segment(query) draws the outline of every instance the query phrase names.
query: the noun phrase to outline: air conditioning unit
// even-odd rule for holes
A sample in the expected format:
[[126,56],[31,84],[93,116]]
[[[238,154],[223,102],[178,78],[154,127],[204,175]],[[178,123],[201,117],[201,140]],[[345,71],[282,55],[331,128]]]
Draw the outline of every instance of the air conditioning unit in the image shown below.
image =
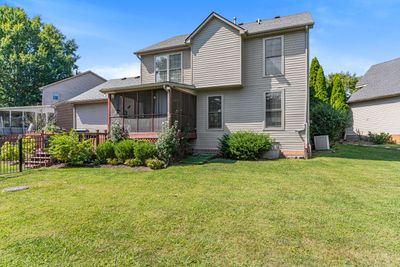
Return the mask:
[[330,150],[329,137],[328,135],[322,135],[320,136],[314,136],[314,140],[315,150]]

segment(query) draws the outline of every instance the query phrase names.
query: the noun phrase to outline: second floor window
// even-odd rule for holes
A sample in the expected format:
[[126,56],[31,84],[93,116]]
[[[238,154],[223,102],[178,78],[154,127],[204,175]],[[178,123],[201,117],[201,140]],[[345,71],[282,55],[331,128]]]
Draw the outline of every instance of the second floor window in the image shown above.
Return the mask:
[[60,94],[56,92],[53,92],[52,97],[53,101],[59,101],[60,99]]
[[176,53],[178,54],[173,54],[157,56],[155,58],[155,81],[158,82],[162,82],[169,81],[174,82],[181,83],[182,62],[181,53]]
[[283,43],[283,36],[277,36],[279,37],[268,38],[264,39],[264,75],[269,76],[282,75],[284,72],[284,66]]

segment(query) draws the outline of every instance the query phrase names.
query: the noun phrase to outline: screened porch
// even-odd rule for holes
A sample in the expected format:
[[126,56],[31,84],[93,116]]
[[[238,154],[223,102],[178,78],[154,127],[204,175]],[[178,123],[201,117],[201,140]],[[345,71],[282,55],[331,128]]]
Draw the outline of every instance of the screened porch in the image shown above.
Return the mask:
[[54,108],[50,106],[24,106],[22,107],[6,107],[0,108],[0,135],[25,134],[23,133],[32,132],[44,128],[48,122],[54,122]]
[[190,133],[194,133],[196,129],[196,96],[187,92],[175,89],[169,88],[169,90],[161,89],[152,89],[144,90],[109,94],[109,124],[117,123],[132,136],[142,133],[145,135],[160,133],[163,122],[169,121],[172,123],[177,121],[180,130]]

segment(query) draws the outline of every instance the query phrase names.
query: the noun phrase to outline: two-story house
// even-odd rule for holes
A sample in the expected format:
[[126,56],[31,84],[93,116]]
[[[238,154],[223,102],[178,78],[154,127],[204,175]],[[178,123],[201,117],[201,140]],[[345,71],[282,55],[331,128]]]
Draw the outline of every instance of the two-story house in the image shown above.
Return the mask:
[[163,121],[178,121],[179,127],[191,133],[194,140],[194,149],[198,151],[216,151],[218,147],[218,140],[226,133],[244,130],[270,134],[274,140],[280,144],[283,155],[289,157],[305,157],[308,151],[309,103],[308,77],[309,67],[309,31],[314,25],[311,15],[306,13],[247,23],[237,24],[213,12],[192,33],[173,37],[135,52],[141,62],[141,78],[129,78],[116,81],[102,88],[101,92],[108,94],[108,126],[117,121],[134,137],[156,138]]

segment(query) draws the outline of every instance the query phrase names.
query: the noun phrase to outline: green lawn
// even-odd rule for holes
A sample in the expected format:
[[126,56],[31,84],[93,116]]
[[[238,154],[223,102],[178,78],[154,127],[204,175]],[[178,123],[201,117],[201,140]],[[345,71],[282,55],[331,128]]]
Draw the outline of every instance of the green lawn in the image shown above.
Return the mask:
[[335,154],[322,154],[311,160],[288,160],[249,162],[215,160],[203,165],[178,165],[159,171],[140,172],[128,169],[42,169],[0,178],[0,188],[18,185],[31,185],[32,189],[13,193],[0,193],[0,266],[68,265],[83,266],[160,265],[166,266],[187,265],[245,266],[276,265],[303,265],[307,266],[338,265],[400,265],[400,151],[395,149],[375,148],[352,146],[339,146]]

